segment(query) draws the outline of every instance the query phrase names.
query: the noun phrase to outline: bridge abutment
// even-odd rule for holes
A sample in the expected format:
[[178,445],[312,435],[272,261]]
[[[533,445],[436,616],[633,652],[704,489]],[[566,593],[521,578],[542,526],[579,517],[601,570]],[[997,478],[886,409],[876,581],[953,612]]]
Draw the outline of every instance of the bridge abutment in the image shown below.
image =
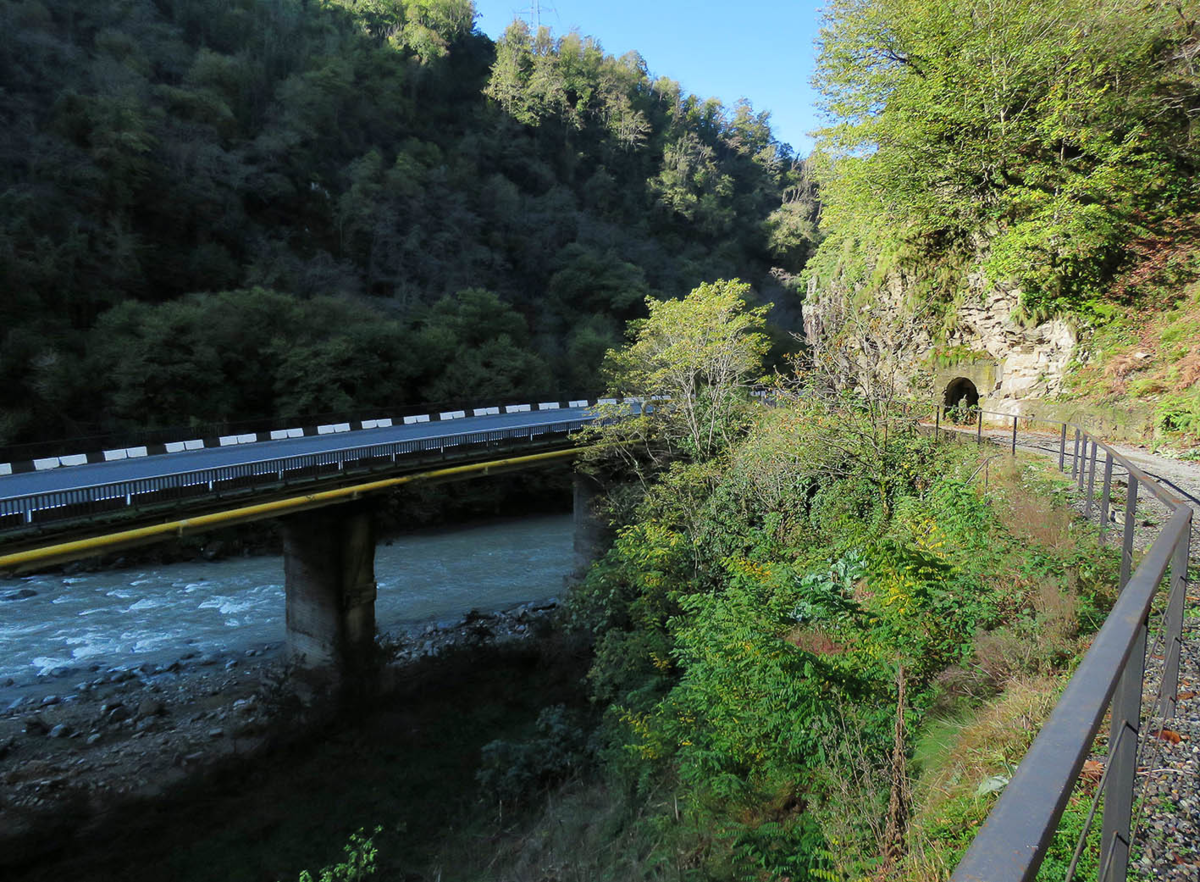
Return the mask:
[[371,508],[357,503],[294,515],[283,520],[287,639],[288,658],[302,669],[344,682],[370,670],[374,651],[376,582],[374,570],[375,532]]
[[591,563],[601,552],[608,538],[608,524],[599,512],[597,506],[598,498],[601,494],[601,488],[598,482],[590,476],[576,472],[573,479],[573,515],[574,535],[573,540],[574,562],[574,575],[579,578],[587,571]]

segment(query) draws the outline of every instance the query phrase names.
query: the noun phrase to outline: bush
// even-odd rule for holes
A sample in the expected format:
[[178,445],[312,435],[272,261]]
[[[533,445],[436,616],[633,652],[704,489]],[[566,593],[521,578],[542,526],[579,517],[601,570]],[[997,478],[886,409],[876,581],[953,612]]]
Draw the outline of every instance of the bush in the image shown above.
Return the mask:
[[476,776],[485,797],[492,801],[513,804],[525,802],[546,788],[571,776],[587,765],[594,753],[582,715],[560,704],[542,710],[537,719],[537,735],[526,741],[494,740],[482,748],[481,766]]

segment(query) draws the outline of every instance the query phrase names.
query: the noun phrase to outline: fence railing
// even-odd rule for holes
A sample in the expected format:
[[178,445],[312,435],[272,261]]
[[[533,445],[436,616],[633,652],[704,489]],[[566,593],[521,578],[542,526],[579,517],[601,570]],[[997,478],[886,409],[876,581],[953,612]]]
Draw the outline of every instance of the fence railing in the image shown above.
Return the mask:
[[357,473],[393,470],[408,460],[425,459],[436,453],[440,457],[469,455],[473,452],[568,437],[591,423],[589,417],[563,421],[422,438],[259,460],[250,462],[0,499],[0,537],[5,532],[145,507],[178,504],[207,497],[264,487],[302,483],[349,471]]
[[[1111,707],[1111,719],[1106,761],[1064,882],[1071,882],[1102,798],[1103,802],[1098,879],[1108,882],[1125,879],[1129,865],[1139,751],[1176,711],[1193,510],[1125,457],[1083,428],[1061,422],[972,410],[966,426],[948,426],[946,409],[938,406],[933,417],[935,435],[945,430],[972,432],[980,444],[986,438],[1016,451],[1020,440],[1019,424],[1053,426],[1051,434],[1026,433],[1044,452],[1057,453],[1059,470],[1069,473],[1084,498],[1084,517],[1099,519],[1101,544],[1107,541],[1110,519],[1122,527],[1119,597],[1052,712],[952,876],[952,882],[1021,882],[1037,875],[1097,735]],[[1169,572],[1168,594],[1156,642],[1162,641],[1163,672],[1155,700],[1143,709],[1147,651],[1152,606]],[[1135,529],[1141,492],[1151,493],[1170,513],[1165,526],[1133,570]],[[984,434],[984,417],[1001,422],[1005,434],[1000,440]],[[1120,498],[1119,478],[1125,479],[1124,500]]]

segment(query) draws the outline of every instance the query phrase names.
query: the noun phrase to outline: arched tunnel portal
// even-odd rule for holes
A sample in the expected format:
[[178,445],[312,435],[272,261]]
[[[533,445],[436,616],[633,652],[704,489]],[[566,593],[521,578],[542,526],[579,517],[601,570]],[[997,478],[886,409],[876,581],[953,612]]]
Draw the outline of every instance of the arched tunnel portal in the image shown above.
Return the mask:
[[965,377],[957,377],[950,381],[944,392],[944,405],[948,408],[962,407],[973,408],[978,406],[980,396],[973,381]]

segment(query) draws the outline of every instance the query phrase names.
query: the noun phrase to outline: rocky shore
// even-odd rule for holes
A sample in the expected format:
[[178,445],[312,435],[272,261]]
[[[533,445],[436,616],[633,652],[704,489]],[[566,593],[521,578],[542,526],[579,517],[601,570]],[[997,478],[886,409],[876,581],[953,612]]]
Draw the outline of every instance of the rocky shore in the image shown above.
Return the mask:
[[[175,790],[195,785],[216,770],[287,741],[301,739],[329,714],[328,704],[289,669],[279,644],[218,655],[185,654],[171,664],[69,672],[18,691],[23,693],[0,706],[0,869],[25,865],[49,849],[62,848],[62,837],[92,833],[124,805],[167,797]],[[455,619],[417,624],[378,639],[383,659],[377,694],[384,695],[426,661],[457,648],[495,646],[548,633],[556,598],[493,612],[472,611]]]

